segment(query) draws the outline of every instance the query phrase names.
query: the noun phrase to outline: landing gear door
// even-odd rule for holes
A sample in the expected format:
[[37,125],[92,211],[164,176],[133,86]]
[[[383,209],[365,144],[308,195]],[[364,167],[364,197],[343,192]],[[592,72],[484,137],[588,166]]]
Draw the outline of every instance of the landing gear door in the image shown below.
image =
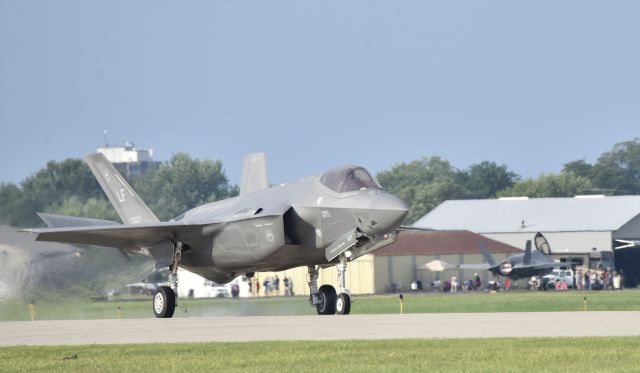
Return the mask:
[[325,255],[326,259],[330,262],[341,254],[346,251],[352,247],[356,245],[356,230],[354,229],[341,236],[335,241],[325,249]]

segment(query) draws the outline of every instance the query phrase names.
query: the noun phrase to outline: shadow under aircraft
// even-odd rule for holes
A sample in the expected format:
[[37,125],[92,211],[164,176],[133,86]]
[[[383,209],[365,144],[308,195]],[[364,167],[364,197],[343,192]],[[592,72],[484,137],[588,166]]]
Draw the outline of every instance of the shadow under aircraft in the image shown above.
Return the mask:
[[532,245],[531,240],[527,240],[524,253],[511,256],[501,262],[497,262],[481,241],[477,243],[487,263],[469,264],[462,264],[456,267],[462,269],[467,269],[488,270],[495,276],[504,276],[509,278],[514,281],[522,278],[526,278],[534,276],[543,276],[553,271],[553,269],[565,267],[567,264],[553,260],[551,256],[551,250],[547,239],[539,232],[535,235],[534,240],[536,249],[532,251]]
[[[37,240],[114,247],[126,254],[140,254],[153,257],[157,268],[170,267],[170,286],[161,286],[153,296],[153,311],[158,318],[172,318],[175,309],[178,279],[177,272],[179,266],[217,283],[225,283],[242,274],[251,278],[255,272],[284,270],[307,265],[310,291],[310,304],[317,309],[318,314],[349,314],[351,305],[349,292],[344,283],[348,262],[394,242],[400,225],[409,211],[403,201],[383,190],[377,182],[363,167],[345,166],[293,182],[270,187],[267,179],[266,158],[262,152],[245,157],[239,196],[196,207],[167,222],[161,222],[107,159],[101,153],[87,156],[86,161],[123,223],[118,222],[47,214],[40,215],[50,228],[27,229],[37,235]],[[318,287],[319,269],[336,265],[338,272],[339,294],[331,284]]]

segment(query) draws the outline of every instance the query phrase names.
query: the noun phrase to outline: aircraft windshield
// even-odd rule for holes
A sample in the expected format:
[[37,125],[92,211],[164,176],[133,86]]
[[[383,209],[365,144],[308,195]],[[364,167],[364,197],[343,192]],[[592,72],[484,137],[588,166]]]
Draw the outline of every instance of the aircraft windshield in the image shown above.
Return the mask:
[[329,188],[337,192],[341,193],[355,191],[366,188],[375,189],[382,189],[379,185],[364,168],[358,167],[347,167],[326,172],[320,177],[320,182]]

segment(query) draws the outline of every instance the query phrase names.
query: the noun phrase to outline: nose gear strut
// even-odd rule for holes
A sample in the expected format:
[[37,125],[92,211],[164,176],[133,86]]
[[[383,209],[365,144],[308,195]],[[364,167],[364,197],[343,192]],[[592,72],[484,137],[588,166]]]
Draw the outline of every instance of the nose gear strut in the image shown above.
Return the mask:
[[350,310],[351,302],[349,291],[346,287],[346,272],[348,259],[345,254],[341,254],[337,265],[338,275],[338,283],[340,294],[336,294],[336,289],[332,286],[327,284],[322,285],[318,290],[317,281],[320,269],[316,266],[308,266],[308,272],[309,278],[308,282],[310,290],[310,295],[309,300],[310,304],[316,308],[319,315],[340,314],[349,314]]
[[339,256],[339,263],[337,264],[338,278],[338,282],[340,293],[337,297],[336,304],[336,314],[349,314],[350,312],[351,301],[348,288],[346,290],[346,274],[348,258],[344,253]]

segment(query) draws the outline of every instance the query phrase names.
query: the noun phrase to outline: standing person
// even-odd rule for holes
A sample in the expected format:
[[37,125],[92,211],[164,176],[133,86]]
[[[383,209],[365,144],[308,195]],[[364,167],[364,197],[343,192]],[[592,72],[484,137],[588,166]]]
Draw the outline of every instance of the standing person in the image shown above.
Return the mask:
[[264,291],[265,296],[268,297],[270,294],[271,290],[271,286],[270,279],[267,277],[264,281],[263,283]]
[[620,288],[621,290],[624,289],[625,285],[625,281],[624,270],[622,269],[621,268],[619,272],[620,278]]
[[479,275],[477,274],[479,273],[474,273],[475,277],[474,290],[478,290],[481,289],[481,280]]
[[260,288],[260,282],[258,278],[256,276],[255,287],[256,291],[255,292],[255,296],[258,297],[260,296],[260,292],[259,294]]
[[585,290],[589,290],[591,289],[590,282],[590,270],[586,270],[584,274]]
[[582,290],[583,286],[583,278],[582,273],[581,271],[577,271],[575,275],[576,282],[575,280],[577,290]]
[[531,290],[538,290],[540,284],[537,276],[532,276],[530,280],[528,282],[530,289]]
[[276,274],[275,278],[273,282],[273,286],[275,295],[278,296],[280,295],[280,280],[278,275]]
[[511,288],[512,284],[512,282],[510,278],[508,277],[506,277],[504,286],[504,290],[509,290]]
[[613,289],[619,291],[621,288],[621,277],[619,273],[617,272],[616,271],[613,277]]
[[613,273],[611,269],[609,269],[608,272],[607,283],[610,291],[614,289],[613,284]]
[[454,275],[451,279],[451,287],[450,292],[454,293],[457,292],[457,285],[458,287],[457,281],[455,276]]
[[283,280],[284,292],[285,297],[290,295],[289,290],[289,280],[287,276],[285,276]]

